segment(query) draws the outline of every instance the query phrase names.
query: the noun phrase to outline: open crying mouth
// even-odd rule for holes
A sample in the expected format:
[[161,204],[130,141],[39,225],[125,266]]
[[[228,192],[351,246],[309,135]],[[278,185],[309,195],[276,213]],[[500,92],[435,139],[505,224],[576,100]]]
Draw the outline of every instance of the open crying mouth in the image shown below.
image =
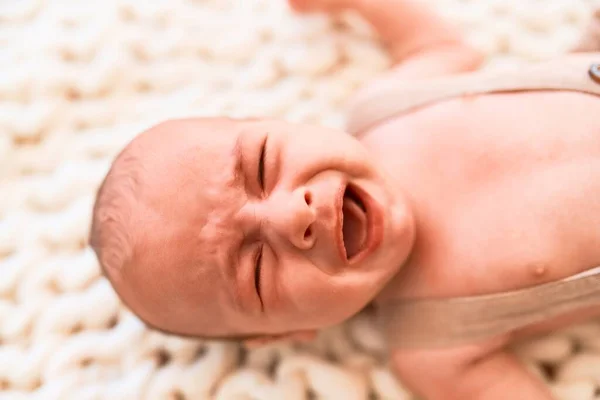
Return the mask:
[[342,214],[343,219],[342,224],[343,241],[346,252],[347,259],[350,259],[361,251],[365,245],[367,237],[367,219],[365,206],[358,196],[349,188],[346,188],[343,199]]

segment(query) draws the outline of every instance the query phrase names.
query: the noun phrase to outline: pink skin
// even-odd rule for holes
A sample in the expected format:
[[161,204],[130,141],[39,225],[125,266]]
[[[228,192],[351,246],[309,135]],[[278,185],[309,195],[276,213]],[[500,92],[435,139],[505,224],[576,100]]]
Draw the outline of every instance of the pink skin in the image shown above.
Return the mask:
[[[194,336],[241,336],[258,334],[258,343],[280,338],[310,339],[316,329],[341,322],[370,302],[409,297],[428,297],[498,292],[563,278],[597,263],[600,213],[597,203],[598,181],[584,179],[600,174],[596,156],[598,99],[572,94],[516,94],[444,102],[401,117],[365,133],[361,143],[344,133],[316,127],[272,121],[182,120],[161,124],[137,138],[128,150],[142,167],[134,201],[129,204],[126,232],[132,240],[133,256],[119,270],[107,268],[117,292],[131,309],[156,328]],[[551,393],[504,348],[514,340],[600,315],[596,308],[470,345],[452,349],[395,350],[390,353],[390,365],[405,386],[427,400],[526,398],[532,400],[551,400]],[[415,0],[288,0],[297,11],[338,11],[346,7],[356,10],[376,28],[397,66],[358,95],[358,99],[388,84],[390,80],[413,80],[474,71],[483,63],[483,56],[462,41],[461,33]],[[378,206],[368,216],[382,214],[382,240],[373,252],[354,264],[340,257],[339,195],[346,180],[364,189]],[[265,161],[265,189],[261,189],[258,178],[260,148],[266,136],[269,140]],[[243,169],[234,180],[234,145],[239,138]],[[558,143],[565,158],[539,157],[539,152]],[[256,255],[261,246],[260,298],[255,289]],[[348,217],[357,231],[365,231],[360,217]],[[529,206],[515,200],[515,194],[528,193]],[[529,145],[507,147],[507,138]],[[497,172],[519,171],[518,166],[529,172],[504,175]],[[600,49],[597,41],[587,42],[588,48]],[[480,165],[485,150],[489,167]],[[541,114],[547,129],[538,129]],[[438,170],[426,162],[435,158]],[[501,117],[520,113],[518,118]]]
[[[294,125],[276,121],[246,121],[190,119],[163,123],[141,135],[132,144],[131,149],[145,166],[140,181],[142,186],[133,213],[132,237],[136,238],[134,261],[115,282],[120,294],[133,310],[152,325],[175,333],[196,336],[232,336],[253,334],[284,335],[307,332],[343,321],[368,304],[395,274],[408,257],[414,239],[414,227],[408,205],[400,191],[392,190],[387,178],[359,142],[345,133],[313,126]],[[374,240],[370,253],[348,262],[343,255],[341,220],[343,215],[341,205],[346,182],[362,190]],[[266,140],[263,190],[259,177],[259,159]],[[261,251],[259,277],[260,295],[254,286],[258,258]],[[354,225],[361,232],[368,229],[364,221]],[[233,173],[239,161],[239,173]]]

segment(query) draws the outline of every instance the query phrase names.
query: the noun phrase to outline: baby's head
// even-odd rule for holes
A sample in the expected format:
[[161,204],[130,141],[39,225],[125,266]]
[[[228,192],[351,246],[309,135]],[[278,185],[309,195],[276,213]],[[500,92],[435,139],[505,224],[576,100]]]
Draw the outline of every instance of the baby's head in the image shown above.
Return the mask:
[[173,120],[157,125],[135,138],[117,157],[99,191],[95,205],[90,240],[105,274],[124,303],[151,327],[179,335],[198,337],[238,338],[250,337],[261,338],[308,337],[318,329],[339,323],[355,314],[371,301],[396,273],[409,255],[414,239],[414,224],[406,201],[376,164],[363,145],[345,133],[318,127],[267,120],[236,120],[216,118]]

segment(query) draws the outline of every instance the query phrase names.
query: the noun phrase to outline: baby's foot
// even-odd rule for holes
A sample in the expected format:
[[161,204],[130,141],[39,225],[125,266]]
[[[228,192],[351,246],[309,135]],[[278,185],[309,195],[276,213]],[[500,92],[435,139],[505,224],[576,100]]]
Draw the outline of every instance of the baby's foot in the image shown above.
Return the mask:
[[573,50],[575,52],[596,52],[600,51],[600,8],[597,8],[593,14],[590,22],[582,37],[578,43]]

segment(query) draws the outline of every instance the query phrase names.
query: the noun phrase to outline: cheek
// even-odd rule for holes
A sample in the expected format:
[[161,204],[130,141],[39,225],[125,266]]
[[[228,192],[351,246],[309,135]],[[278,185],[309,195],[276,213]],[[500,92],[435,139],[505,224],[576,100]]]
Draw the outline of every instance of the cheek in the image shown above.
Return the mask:
[[363,300],[367,292],[358,279],[345,279],[327,275],[311,264],[306,261],[297,261],[286,264],[287,269],[282,267],[278,284],[283,313],[293,311],[295,316],[298,312],[303,315],[327,322],[353,313],[362,306]]
[[295,260],[292,262],[288,262],[280,264],[279,283],[281,296],[286,298],[290,302],[294,304],[302,304],[312,297],[317,296],[326,291],[328,286],[328,277],[323,274],[313,265],[305,260]]
[[312,315],[328,303],[333,287],[330,277],[324,274],[317,268],[305,259],[298,259],[294,257],[294,259],[289,259],[284,262],[279,263],[274,269],[274,282],[276,290],[277,303],[282,313],[300,313],[306,315]]

